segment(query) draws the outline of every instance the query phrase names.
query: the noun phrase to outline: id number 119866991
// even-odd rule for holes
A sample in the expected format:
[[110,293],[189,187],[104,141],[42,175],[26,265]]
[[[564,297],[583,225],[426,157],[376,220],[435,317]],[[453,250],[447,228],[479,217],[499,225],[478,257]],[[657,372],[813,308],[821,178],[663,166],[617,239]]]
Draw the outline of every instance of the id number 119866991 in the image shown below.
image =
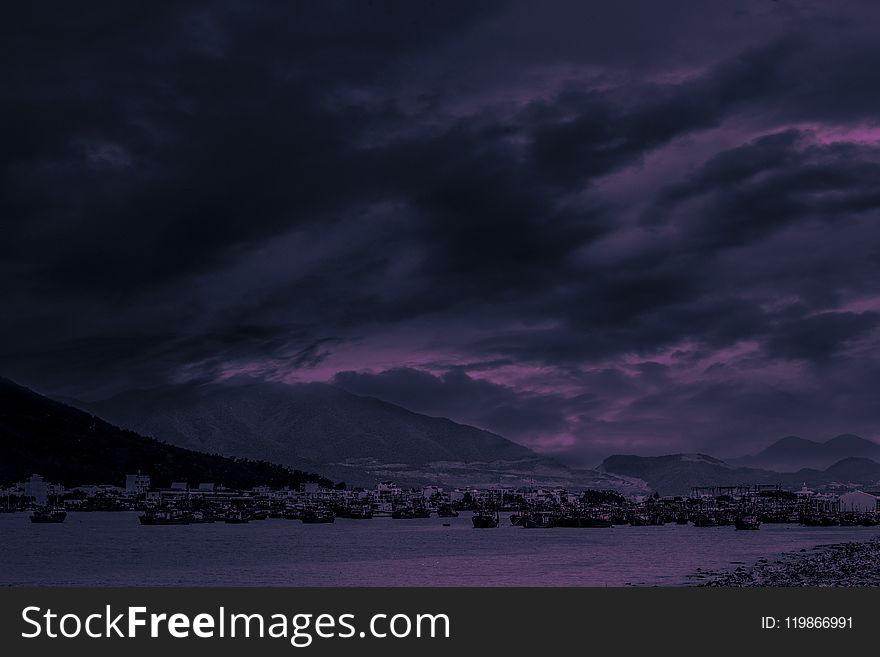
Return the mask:
[[762,629],[815,630],[853,629],[853,618],[841,616],[794,616],[777,618],[772,616],[763,616],[761,619],[761,625]]

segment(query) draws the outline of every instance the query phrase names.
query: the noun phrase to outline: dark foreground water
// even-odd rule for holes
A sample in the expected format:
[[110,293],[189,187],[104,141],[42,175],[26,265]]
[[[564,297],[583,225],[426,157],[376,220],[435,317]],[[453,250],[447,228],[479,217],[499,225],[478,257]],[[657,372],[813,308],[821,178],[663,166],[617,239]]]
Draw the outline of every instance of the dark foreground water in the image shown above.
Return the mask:
[[388,517],[365,521],[342,519],[327,525],[304,525],[297,521],[271,519],[242,525],[216,524],[156,527],[140,527],[135,513],[70,513],[62,525],[31,525],[26,514],[0,514],[0,585],[25,585],[356,586],[558,586],[693,585],[703,580],[693,577],[697,570],[724,570],[820,544],[869,539],[880,535],[880,528],[809,528],[792,525],[763,525],[759,531],[736,531],[733,527],[697,528],[690,526],[635,527],[619,526],[609,529],[526,529],[511,526],[506,515],[497,529],[473,530],[468,512],[452,519],[393,520]]

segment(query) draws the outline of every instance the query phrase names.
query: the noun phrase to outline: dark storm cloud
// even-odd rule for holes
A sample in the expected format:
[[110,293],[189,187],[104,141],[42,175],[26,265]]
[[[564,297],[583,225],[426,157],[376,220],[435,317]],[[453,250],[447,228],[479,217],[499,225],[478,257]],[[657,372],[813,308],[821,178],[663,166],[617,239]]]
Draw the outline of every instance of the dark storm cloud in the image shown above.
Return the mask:
[[[327,380],[419,410],[475,424],[583,460],[603,451],[711,448],[805,430],[875,432],[880,416],[846,382],[876,375],[878,246],[880,144],[875,3],[742,2],[723,7],[677,0],[661,3],[317,3],[60,4],[51,11],[26,5],[4,8],[0,100],[0,270],[5,321],[0,330],[2,373],[48,391],[91,396],[164,382],[232,376]],[[827,419],[805,412],[825,396]]]
[[829,312],[792,320],[779,324],[765,343],[769,355],[777,357],[824,361],[838,354],[855,340],[868,334],[880,324],[880,314],[874,312],[854,313],[850,312],[840,313]]
[[[371,200],[370,156],[358,148],[368,124],[394,118],[394,108],[364,109],[343,99],[349,88],[377,85],[396,68],[409,64],[493,10],[493,4],[415,7],[383,2],[360,5],[325,3],[306,10],[282,5],[200,4],[122,9],[95,3],[79,7],[59,6],[53,16],[27,7],[7,8],[2,122],[4,130],[2,201],[4,274],[17,281],[16,302],[37,310],[36,337],[43,338],[47,315],[76,313],[74,299],[86,299],[79,314],[99,313],[98,324],[111,315],[141,324],[141,330],[122,329],[127,358],[121,362],[99,344],[121,342],[86,325],[82,337],[50,336],[113,369],[139,361],[141,369],[173,372],[176,364],[152,357],[156,350],[178,350],[181,363],[197,359],[184,335],[201,312],[208,316],[215,309],[187,306],[175,288],[197,273],[223,266],[248,245],[308,222],[333,220],[331,214]],[[274,338],[240,341],[240,317],[199,328],[192,341],[255,355],[279,347]],[[8,342],[7,362],[26,361],[21,343]],[[262,326],[262,333],[286,332],[288,341],[297,338],[289,323]],[[47,350],[45,343],[37,342],[31,351]],[[159,298],[142,298],[159,288]],[[27,306],[34,295],[41,303]]]
[[[880,205],[880,191],[876,184],[880,170],[880,149],[850,144],[800,145],[803,134],[797,131],[787,131],[758,139],[752,143],[718,155],[685,184],[675,186],[666,193],[665,201],[680,203],[693,198],[699,206],[692,219],[684,224],[698,249],[729,248],[755,240],[795,222],[804,223],[812,220],[846,222],[856,221],[863,212],[874,213]],[[669,208],[665,206],[663,215],[668,216]]]
[[[7,48],[13,75],[4,90],[4,124],[8,129],[3,196],[7,211],[8,249],[40,251],[41,268],[36,272],[48,288],[64,293],[95,288],[129,293],[220,263],[231,247],[258,240],[352,203],[364,192],[366,166],[356,147],[369,117],[356,107],[334,108],[333,94],[351,84],[371,84],[403,57],[417,57],[419,52],[464,27],[473,11],[432,11],[393,4],[340,6],[329,3],[308,11],[279,7],[207,6],[144,14],[95,7],[73,16],[63,13],[47,23],[45,14],[7,17],[17,29]],[[201,47],[205,20],[218,35],[217,56]]]
[[718,65],[705,74],[679,84],[648,85],[637,98],[623,98],[617,107],[609,103],[621,92],[597,93],[563,93],[548,107],[536,108],[531,150],[538,170],[562,180],[588,180],[632,163],[646,153],[680,135],[717,125],[728,114],[751,100],[763,98],[781,83],[779,66],[798,51],[797,43],[785,41],[741,55]]

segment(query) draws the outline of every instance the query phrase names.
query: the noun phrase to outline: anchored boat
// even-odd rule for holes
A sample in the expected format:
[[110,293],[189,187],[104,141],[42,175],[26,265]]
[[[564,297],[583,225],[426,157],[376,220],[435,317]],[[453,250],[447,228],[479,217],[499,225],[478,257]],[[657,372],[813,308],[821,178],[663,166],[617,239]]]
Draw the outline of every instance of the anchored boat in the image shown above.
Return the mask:
[[712,515],[705,514],[701,514],[693,517],[693,525],[696,527],[714,527],[718,525],[715,519]]
[[734,523],[736,530],[757,530],[760,526],[760,521],[756,515],[744,515],[736,518]]
[[458,517],[459,513],[449,504],[442,504],[438,506],[437,511],[438,517],[444,518],[453,517]]
[[551,512],[534,512],[533,513],[525,514],[522,519],[522,528],[552,528],[556,526],[555,518]]
[[582,528],[608,528],[613,527],[613,523],[610,520],[602,518],[590,516],[582,516],[578,518],[578,526]]
[[499,516],[497,511],[479,510],[474,512],[472,519],[473,527],[476,528],[496,528],[499,523]]
[[224,520],[225,524],[247,524],[250,520],[250,515],[246,511],[239,509],[232,509],[227,514]]
[[364,505],[362,506],[355,506],[349,507],[347,517],[351,519],[372,519],[374,514],[372,508],[368,505]]
[[307,509],[301,515],[301,522],[305,524],[319,524],[334,523],[335,517],[332,511],[325,509]]
[[394,519],[405,519],[428,518],[430,517],[431,513],[429,509],[422,507],[405,506],[397,508],[392,511],[391,516]]
[[166,509],[148,509],[141,515],[138,518],[141,525],[149,526],[170,525],[188,525],[191,521],[191,515],[182,511]]
[[30,521],[33,523],[62,523],[66,518],[67,512],[60,508],[41,507],[34,510],[30,517]]

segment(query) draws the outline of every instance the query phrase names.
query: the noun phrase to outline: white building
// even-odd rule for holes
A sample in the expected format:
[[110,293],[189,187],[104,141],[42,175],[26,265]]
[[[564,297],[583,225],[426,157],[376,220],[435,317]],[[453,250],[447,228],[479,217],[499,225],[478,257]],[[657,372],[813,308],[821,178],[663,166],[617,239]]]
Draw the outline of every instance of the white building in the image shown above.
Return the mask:
[[422,496],[425,498],[430,498],[436,494],[442,494],[444,490],[443,488],[437,486],[429,485],[423,487],[422,492]]
[[402,491],[401,487],[395,483],[386,481],[387,482],[379,482],[376,486],[376,493],[380,496],[391,496],[400,495]]
[[24,483],[24,495],[34,499],[37,504],[46,504],[49,492],[49,484],[45,481],[41,475],[33,474],[28,481]]
[[33,474],[27,481],[16,485],[23,492],[24,496],[33,498],[35,502],[40,505],[45,505],[48,501],[50,497],[55,498],[59,498],[64,495],[65,491],[64,485],[46,482],[41,475]]
[[150,487],[150,478],[148,475],[134,474],[126,475],[125,489],[128,494],[144,494]]
[[851,512],[856,513],[875,512],[877,509],[877,497],[859,490],[840,495],[839,500],[839,507],[841,512]]
[[449,492],[449,498],[450,502],[460,502],[464,497],[465,493],[466,492],[462,490],[457,488]]
[[795,492],[795,494],[799,500],[803,501],[808,500],[816,496],[816,492],[812,490],[807,487],[806,483],[805,481],[801,489]]

